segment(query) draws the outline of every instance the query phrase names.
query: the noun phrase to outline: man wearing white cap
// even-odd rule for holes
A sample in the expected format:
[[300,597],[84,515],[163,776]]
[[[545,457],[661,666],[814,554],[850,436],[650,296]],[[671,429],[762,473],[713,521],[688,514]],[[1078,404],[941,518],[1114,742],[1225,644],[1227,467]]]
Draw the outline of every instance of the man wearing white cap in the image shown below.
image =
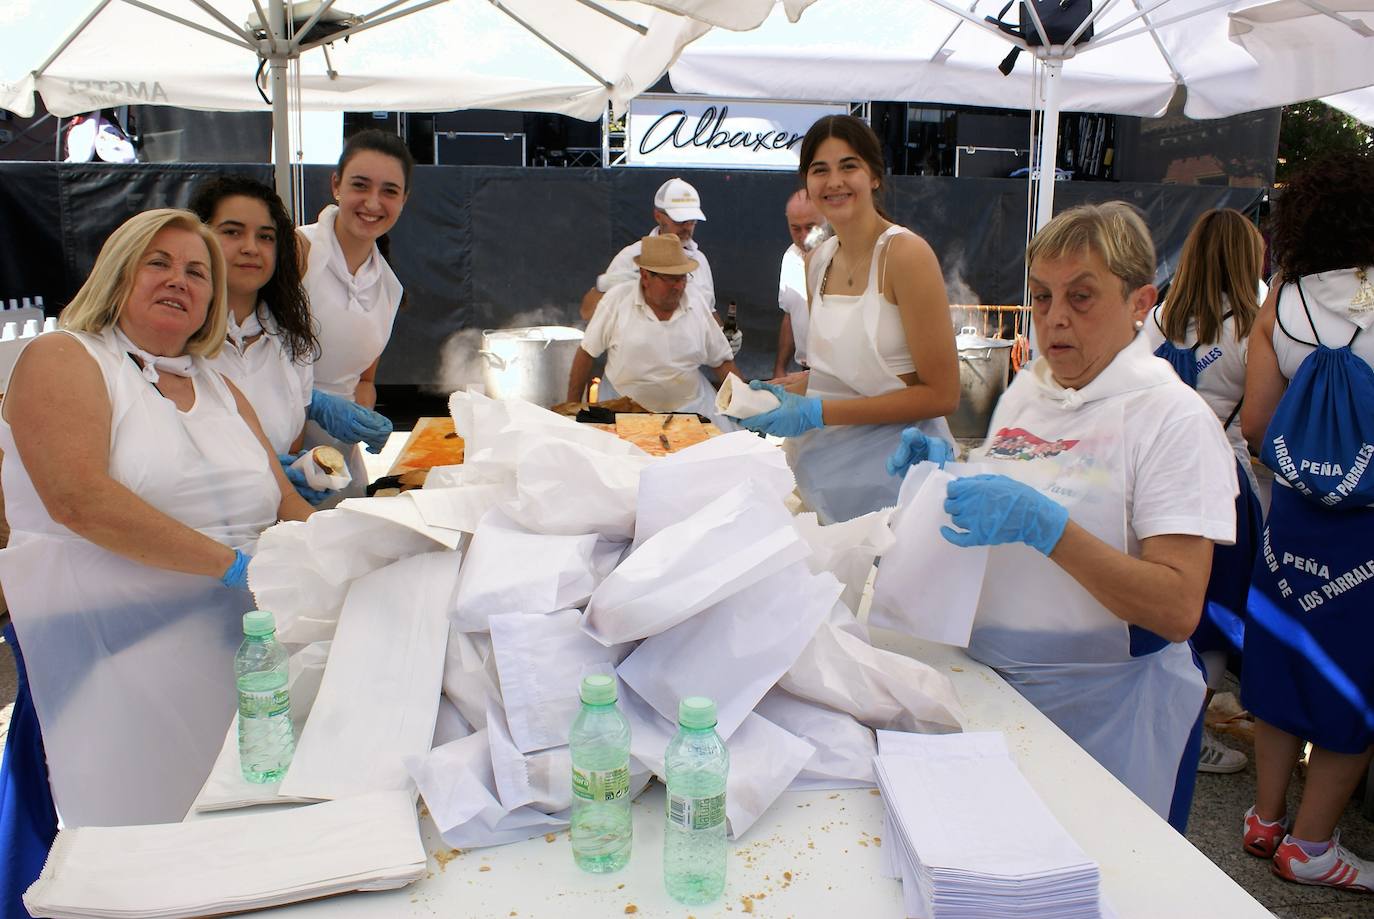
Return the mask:
[[606,372],[600,390],[602,400],[618,394],[627,396],[653,412],[692,412],[705,415],[732,430],[735,426],[715,411],[715,391],[700,369],[708,366],[719,383],[730,373],[738,373],[725,334],[707,312],[687,305],[688,274],[698,270],[700,263],[688,255],[680,240],[673,233],[645,237],[631,263],[637,266],[637,277],[613,286],[604,296],[586,330],[570,372],[567,400],[581,402],[596,358],[606,353]]
[[[657,226],[650,235],[671,234],[677,236],[688,256],[698,264],[687,281],[687,294],[692,305],[704,307],[709,316],[715,309],[715,291],[712,273],[706,257],[693,239],[696,223],[706,219],[701,207],[700,197],[694,187],[680,178],[672,178],[659,187],[655,195],[653,205],[653,218]],[[598,277],[596,286],[584,295],[581,306],[582,319],[590,321],[602,297],[615,285],[637,277],[634,259],[640,254],[642,242],[637,240],[624,248],[614,257],[604,273]]]

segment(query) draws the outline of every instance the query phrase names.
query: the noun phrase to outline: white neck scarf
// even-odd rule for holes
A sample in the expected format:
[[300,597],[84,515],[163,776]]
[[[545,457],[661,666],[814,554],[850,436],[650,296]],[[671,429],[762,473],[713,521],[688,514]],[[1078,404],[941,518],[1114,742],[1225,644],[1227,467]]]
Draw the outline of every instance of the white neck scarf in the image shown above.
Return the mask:
[[328,268],[343,284],[349,298],[349,308],[365,312],[374,306],[374,298],[362,296],[382,280],[382,258],[375,243],[368,257],[354,274],[350,272],[335,230],[338,207],[331,205],[320,214],[320,223],[329,223],[331,247]]
[[193,357],[189,355],[170,357],[154,355],[139,347],[131,341],[119,327],[115,325],[114,330],[116,340],[120,348],[139,359],[141,363],[141,374],[149,382],[155,384],[160,380],[159,370],[181,377],[192,377],[196,374],[197,368]]
[[241,325],[237,322],[232,311],[228,312],[226,336],[241,354],[245,348],[245,342],[263,333],[264,329],[259,318],[257,308],[246,317]]

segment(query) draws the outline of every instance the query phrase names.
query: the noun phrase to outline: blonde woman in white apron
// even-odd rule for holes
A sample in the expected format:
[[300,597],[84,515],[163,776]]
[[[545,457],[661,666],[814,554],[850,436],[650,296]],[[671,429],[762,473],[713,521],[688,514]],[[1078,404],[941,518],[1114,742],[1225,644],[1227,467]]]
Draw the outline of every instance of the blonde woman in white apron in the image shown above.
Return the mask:
[[802,142],[799,173],[810,198],[836,234],[808,257],[807,280],[810,317],[808,336],[809,374],[804,375],[804,392],[790,392],[778,383],[751,382],[753,388],[767,388],[782,400],[778,409],[740,421],[750,430],[789,438],[786,447],[801,497],[825,523],[843,521],[896,503],[899,483],[885,469],[885,459],[899,441],[903,426],[912,424],[954,449],[945,417],[956,409],[959,396],[958,358],[943,280],[937,258],[923,239],[888,219],[878,203],[884,170],[880,143],[865,122],[849,116],[826,116],[813,125]]
[[[335,203],[323,209],[316,223],[299,228],[306,261],[305,282],[322,354],[314,366],[315,388],[370,409],[376,408],[375,378],[381,355],[388,342],[404,289],[379,248],[401,214],[410,188],[413,158],[398,136],[374,129],[358,133],[348,139],[331,182]],[[313,420],[307,423],[305,446],[327,444],[337,447],[347,456],[351,480],[341,496],[361,496],[369,483],[359,444],[341,442]],[[372,452],[379,454],[387,438],[383,435],[365,441]]]
[[[963,546],[993,545],[969,647],[972,657],[987,663],[1161,816],[1182,831],[1187,819],[1199,750],[1204,683],[1199,663],[1186,643],[1201,617],[1214,544],[1234,541],[1237,482],[1235,457],[1209,405],[1152,352],[1140,326],[1155,300],[1153,246],[1143,220],[1129,205],[1116,202],[1064,211],[1037,234],[1028,251],[1033,319],[1042,355],[1017,377],[996,408],[986,443],[969,458],[988,474],[966,475],[949,484],[945,508],[955,526],[942,529],[947,540]],[[891,460],[899,472],[929,456],[928,438],[912,430]]]
[[100,252],[91,276],[62,315],[63,330],[39,337],[17,361],[0,415],[3,485],[13,535],[0,556],[0,574],[25,657],[57,811],[67,826],[134,824],[180,820],[212,765],[234,709],[233,661],[242,613],[254,606],[245,573],[258,533],[278,519],[305,519],[311,511],[285,479],[250,406],[238,391],[205,363],[225,342],[224,262],[214,235],[189,211],[159,210],[136,215],[115,231]]

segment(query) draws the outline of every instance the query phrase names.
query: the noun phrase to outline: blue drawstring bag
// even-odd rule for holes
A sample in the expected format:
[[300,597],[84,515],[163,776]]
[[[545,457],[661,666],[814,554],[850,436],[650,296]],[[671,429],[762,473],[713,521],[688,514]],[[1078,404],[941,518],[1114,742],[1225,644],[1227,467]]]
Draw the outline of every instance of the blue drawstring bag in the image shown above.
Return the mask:
[[[1374,413],[1374,369],[1350,349],[1361,330],[1357,329],[1345,346],[1331,349],[1317,340],[1314,350],[1300,364],[1272,416],[1261,451],[1261,461],[1305,498],[1326,508],[1365,507],[1374,502]],[[1309,310],[1303,296],[1304,311]]]

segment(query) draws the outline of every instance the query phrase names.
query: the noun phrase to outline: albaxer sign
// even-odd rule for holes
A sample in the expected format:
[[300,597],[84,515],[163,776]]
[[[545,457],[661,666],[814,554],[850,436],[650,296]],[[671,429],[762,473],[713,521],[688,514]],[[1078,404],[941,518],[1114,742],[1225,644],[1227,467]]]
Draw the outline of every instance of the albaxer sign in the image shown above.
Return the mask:
[[627,117],[626,160],[629,165],[789,169],[797,168],[801,140],[809,126],[824,115],[848,113],[848,104],[803,103],[646,95],[631,101]]

